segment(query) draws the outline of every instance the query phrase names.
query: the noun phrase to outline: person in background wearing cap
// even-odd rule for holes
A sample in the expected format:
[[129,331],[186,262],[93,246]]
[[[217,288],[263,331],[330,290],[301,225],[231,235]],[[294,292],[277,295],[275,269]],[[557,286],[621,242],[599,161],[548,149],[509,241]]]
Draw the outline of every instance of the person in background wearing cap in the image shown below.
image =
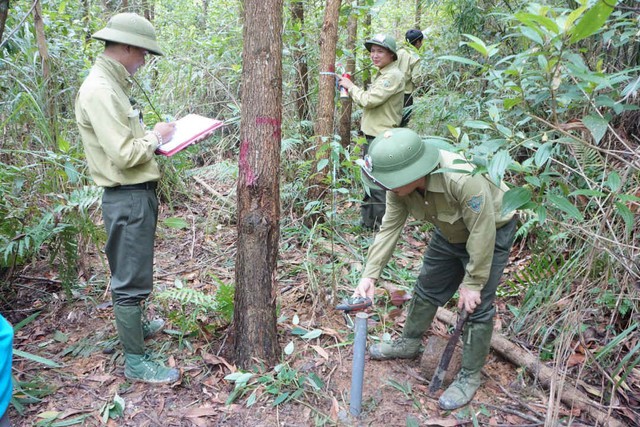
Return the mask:
[[90,173],[97,185],[104,187],[102,209],[107,238],[105,250],[111,273],[111,291],[118,336],[124,348],[126,378],[151,383],[172,383],[178,380],[180,372],[151,359],[145,352],[144,338],[158,332],[165,322],[159,320],[149,322],[144,319],[142,305],[152,291],[154,247],[158,210],[156,186],[161,174],[154,155],[157,148],[171,139],[175,131],[175,123],[160,122],[150,131],[145,131],[141,113],[135,109],[129,96],[132,76],[144,65],[147,54],[162,55],[152,24],[141,16],[131,13],[121,13],[112,17],[104,28],[95,33],[92,37],[105,42],[104,52],[100,55],[80,88],[75,101],[75,114]]
[[[360,163],[365,183],[369,187],[387,189],[386,212],[380,228],[370,249],[362,277],[354,293],[354,297],[367,297],[373,300],[376,282],[393,252],[409,214],[416,219],[432,223],[435,227],[425,253],[421,270],[417,279],[401,338],[371,346],[370,354],[373,359],[413,358],[420,354],[423,334],[428,330],[439,306],[444,305],[459,291],[458,308],[470,314],[463,332],[463,355],[462,368],[455,380],[440,397],[438,404],[447,411],[468,404],[481,383],[481,371],[489,351],[495,311],[494,300],[499,281],[508,260],[516,229],[516,220],[513,213],[501,214],[503,193],[509,188],[502,182],[498,187],[483,175],[470,173],[474,169],[460,155],[439,150],[420,138],[414,131],[402,127],[381,133],[370,145],[368,155]],[[452,171],[461,170],[469,173]]]
[[413,90],[421,84],[420,61],[419,52],[422,46],[424,37],[422,31],[415,29],[410,29],[405,33],[406,44],[398,50],[398,66],[405,75],[405,79],[404,98],[402,119],[399,127],[407,127],[411,115],[413,103]]
[[[340,78],[339,85],[347,89],[351,98],[355,103],[363,108],[361,123],[361,130],[367,141],[363,151],[366,156],[369,143],[381,132],[398,126],[401,120],[404,88],[404,74],[398,67],[396,41],[392,36],[379,34],[365,42],[365,46],[370,53],[371,62],[380,70],[367,91],[355,85],[348,77]],[[385,204],[385,191],[373,190],[365,195],[361,209],[361,225],[366,228],[373,229],[378,228],[384,214]]]

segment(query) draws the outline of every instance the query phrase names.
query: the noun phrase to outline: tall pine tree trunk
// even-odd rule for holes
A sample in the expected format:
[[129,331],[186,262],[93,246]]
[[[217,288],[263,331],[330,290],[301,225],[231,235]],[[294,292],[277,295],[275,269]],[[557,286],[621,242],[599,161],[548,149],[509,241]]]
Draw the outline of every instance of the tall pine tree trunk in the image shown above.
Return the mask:
[[238,202],[238,235],[236,265],[236,286],[234,320],[235,337],[234,352],[235,363],[246,370],[259,359],[271,367],[278,362],[280,353],[276,325],[276,265],[278,254],[280,204],[279,197],[279,178],[282,107],[282,27],[283,0],[246,0],[244,4],[243,55],[239,173],[237,186]]
[[0,0],[0,44],[2,43],[3,33],[4,33],[5,25],[8,14],[9,4],[9,0]]
[[[314,128],[316,139],[316,153],[323,153],[322,158],[328,157],[329,150],[323,150],[321,146],[331,143],[334,133],[335,85],[335,76],[326,74],[320,74],[319,79],[317,117]],[[320,72],[336,72],[335,64],[337,40],[338,20],[341,0],[327,0],[323,25],[320,35],[320,61],[319,68]],[[326,181],[327,167],[315,173],[310,179],[309,188],[307,195],[307,200],[314,201],[322,201],[327,193],[327,186]],[[315,215],[311,215],[306,222],[316,222],[319,218]],[[322,159],[317,155],[316,162]]]
[[43,86],[45,87],[45,94],[44,98],[46,114],[49,124],[52,142],[57,148],[57,131],[55,93],[51,72],[50,63],[50,58],[46,40],[42,15],[42,9],[40,0],[36,0],[33,11],[34,25],[38,50],[41,58]]
[[299,40],[294,45],[292,49],[294,64],[296,71],[294,97],[295,97],[297,114],[300,121],[306,120],[310,120],[309,103],[308,95],[309,89],[308,67],[306,50],[306,39],[302,31],[304,27],[304,2],[295,0],[291,2],[291,12],[293,25],[300,29]]
[[[347,32],[346,51],[350,53],[346,62],[345,71],[352,76],[355,74],[355,48],[357,37],[357,13],[351,12],[348,19]],[[341,102],[340,127],[339,132],[342,146],[346,148],[350,145],[351,137],[351,126],[352,104],[351,98],[343,98]]]

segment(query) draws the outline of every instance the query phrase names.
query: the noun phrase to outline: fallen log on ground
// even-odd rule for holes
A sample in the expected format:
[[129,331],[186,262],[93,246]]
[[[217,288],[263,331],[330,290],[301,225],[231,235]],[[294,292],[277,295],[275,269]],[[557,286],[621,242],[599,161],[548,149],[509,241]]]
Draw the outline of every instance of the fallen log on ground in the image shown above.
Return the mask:
[[[502,356],[515,365],[524,367],[529,374],[542,384],[545,388],[550,388],[555,376],[554,371],[540,362],[538,358],[528,353],[524,350],[511,342],[501,334],[494,332],[491,342],[491,347]],[[561,401],[571,408],[576,408],[586,412],[600,425],[610,427],[623,427],[626,425],[614,418],[606,412],[598,408],[599,404],[590,399],[574,385],[567,381],[560,392]],[[457,317],[454,313],[441,307],[437,312],[437,318],[442,321],[450,325],[455,325]]]

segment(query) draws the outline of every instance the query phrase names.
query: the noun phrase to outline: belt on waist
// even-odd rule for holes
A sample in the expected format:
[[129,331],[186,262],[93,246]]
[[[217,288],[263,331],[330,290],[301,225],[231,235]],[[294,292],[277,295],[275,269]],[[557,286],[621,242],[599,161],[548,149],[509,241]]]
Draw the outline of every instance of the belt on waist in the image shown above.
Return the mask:
[[111,187],[105,187],[105,190],[117,191],[136,190],[155,190],[157,187],[157,181],[150,181],[142,183],[134,184],[130,184],[122,185]]

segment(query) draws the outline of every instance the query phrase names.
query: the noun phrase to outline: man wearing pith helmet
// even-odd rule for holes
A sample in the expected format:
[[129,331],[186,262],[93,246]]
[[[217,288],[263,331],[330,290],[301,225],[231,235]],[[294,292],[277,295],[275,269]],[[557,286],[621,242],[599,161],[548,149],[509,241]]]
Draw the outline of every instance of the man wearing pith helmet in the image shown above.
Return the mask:
[[[365,41],[364,45],[369,52],[372,63],[379,71],[374,78],[370,87],[366,90],[355,85],[348,77],[343,77],[338,84],[347,89],[351,98],[355,103],[363,108],[361,123],[361,130],[366,139],[363,151],[366,155],[370,143],[380,132],[399,126],[402,116],[402,110],[404,87],[404,73],[398,68],[396,40],[392,35],[378,34]],[[363,203],[361,207],[361,225],[366,228],[377,229],[383,217],[385,207],[384,192],[374,189],[364,196]]]
[[158,122],[150,132],[145,129],[141,113],[129,98],[133,75],[144,65],[147,54],[162,55],[153,25],[143,17],[132,13],[121,13],[112,17],[104,28],[94,34],[93,38],[106,42],[104,52],[100,55],[79,90],[75,104],[76,118],[90,173],[96,184],[104,188],[102,210],[107,236],[105,251],[111,272],[110,286],[118,336],[124,348],[126,378],[151,383],[171,383],[178,380],[179,372],[150,357],[145,351],[144,339],[161,330],[164,324],[162,320],[146,321],[142,305],[152,291],[155,231],[158,217],[158,201],[155,188],[161,175],[154,154],[158,147],[171,139],[175,131],[175,123]]
[[481,383],[481,370],[489,352],[495,312],[494,301],[499,280],[507,263],[516,228],[516,220],[512,213],[503,215],[501,209],[503,195],[507,188],[503,182],[498,187],[483,175],[466,173],[473,169],[460,155],[437,149],[410,129],[396,128],[379,134],[369,147],[368,155],[361,163],[363,179],[368,187],[386,189],[386,211],[381,226],[369,251],[366,265],[354,295],[373,299],[376,282],[392,254],[408,216],[432,223],[435,227],[428,244],[421,269],[417,279],[401,338],[374,345],[370,348],[371,359],[413,358],[420,354],[423,334],[428,330],[439,306],[443,306],[458,290],[459,294],[458,308],[470,314],[463,332],[463,355],[462,368],[455,380],[440,397],[439,404],[443,409],[451,410],[468,404]]

